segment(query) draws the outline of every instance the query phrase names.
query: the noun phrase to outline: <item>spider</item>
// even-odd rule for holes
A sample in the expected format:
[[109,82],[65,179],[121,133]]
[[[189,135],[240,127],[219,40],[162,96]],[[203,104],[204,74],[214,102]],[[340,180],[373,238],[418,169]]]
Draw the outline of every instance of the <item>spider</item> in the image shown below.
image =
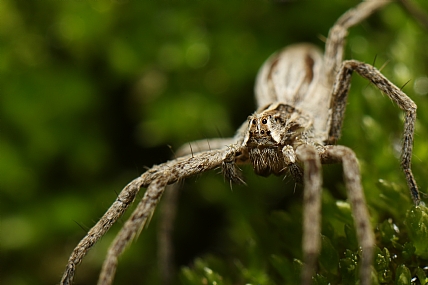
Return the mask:
[[244,183],[238,164],[252,164],[255,173],[261,176],[291,174],[297,182],[303,182],[303,237],[302,246],[304,267],[301,278],[301,284],[309,285],[315,272],[317,256],[320,250],[320,221],[322,174],[321,164],[342,163],[344,180],[354,219],[358,242],[361,248],[360,281],[362,285],[369,285],[374,245],[374,237],[363,192],[358,162],[355,154],[350,148],[336,144],[340,136],[352,73],[355,72],[372,83],[405,112],[404,133],[401,154],[401,164],[414,204],[420,204],[420,196],[411,168],[412,147],[417,106],[412,100],[371,65],[354,60],[342,60],[347,30],[390,2],[382,0],[373,0],[361,3],[341,16],[330,30],[326,41],[324,54],[316,47],[310,44],[297,44],[289,46],[271,56],[262,66],[257,76],[255,90],[258,109],[240,127],[233,138],[205,140],[191,143],[192,148],[182,147],[178,152],[179,157],[159,165],[154,166],[139,177],[129,183],[119,194],[114,203],[73,250],[60,284],[72,284],[76,268],[88,251],[110,228],[122,215],[134,200],[140,188],[147,188],[143,197],[110,246],[101,271],[98,284],[112,284],[119,257],[126,247],[141,231],[152,215],[167,185],[220,167],[226,179],[233,183]]

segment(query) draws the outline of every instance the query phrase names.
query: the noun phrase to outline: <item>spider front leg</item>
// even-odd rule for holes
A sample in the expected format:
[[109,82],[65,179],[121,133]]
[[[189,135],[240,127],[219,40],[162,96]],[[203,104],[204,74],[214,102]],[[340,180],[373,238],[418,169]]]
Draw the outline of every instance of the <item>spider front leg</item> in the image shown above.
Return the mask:
[[347,96],[351,82],[351,76],[354,70],[360,75],[367,79],[385,94],[405,112],[404,135],[401,153],[401,166],[406,177],[407,182],[414,204],[417,205],[421,202],[418,188],[411,169],[411,163],[414,134],[414,127],[416,119],[416,112],[417,106],[408,96],[392,83],[375,68],[368,64],[354,60],[344,61],[337,76],[333,91],[331,106],[333,112],[329,135],[329,143],[335,143],[340,137],[343,119],[347,100]]
[[370,225],[369,215],[368,212],[361,183],[361,178],[357,158],[352,150],[344,146],[325,146],[323,151],[321,153],[321,159],[323,163],[342,163],[345,183],[349,200],[350,202],[359,245],[362,249],[362,253],[360,269],[360,285],[369,285],[371,280],[371,267],[373,258],[374,240],[373,230]]
[[[179,195],[180,181],[167,186],[163,198],[162,206],[160,204],[160,219],[158,233],[158,263],[160,271],[161,284],[168,285],[172,283],[173,276],[175,275],[175,270],[173,262],[174,256],[174,249],[172,239]],[[225,148],[225,147],[236,143],[236,138],[232,137],[233,138],[218,138],[194,141],[181,146],[174,154],[175,157],[179,157],[206,151]]]
[[240,148],[233,146],[228,148],[197,153],[182,157],[154,167],[145,173],[150,173],[143,186],[148,188],[143,198],[139,203],[131,216],[123,226],[110,247],[101,272],[98,285],[108,285],[112,284],[117,264],[117,258],[121,255],[128,244],[137,236],[144,226],[150,219],[164,191],[167,184],[171,184],[194,175],[208,171],[221,166],[229,171],[226,175],[230,175],[228,178],[243,182],[237,168],[234,163],[236,159],[240,156]]
[[132,202],[141,187],[149,187],[140,203],[139,203],[131,216],[122,228],[113,243],[110,247],[100,275],[100,280],[98,284],[109,285],[113,280],[118,256],[122,253],[127,244],[134,238],[149,220],[167,184],[171,184],[191,176],[202,173],[220,166],[228,152],[227,149],[202,152],[194,155],[190,155],[173,160],[153,167],[127,185],[120,193],[113,204],[76,247],[70,257],[60,284],[72,284],[76,267],[90,249],[110,228],[122,215]]
[[144,182],[148,173],[146,173],[130,182],[120,193],[114,203],[94,226],[90,229],[88,233],[79,243],[72,252],[60,283],[62,285],[72,285],[77,265],[79,265],[84,257],[90,249],[111,227],[124,213],[134,200],[141,186]]
[[351,206],[352,212],[354,218],[358,241],[362,251],[360,270],[360,284],[365,285],[369,285],[371,280],[371,269],[373,254],[374,242],[374,238],[370,223],[369,216],[365,201],[363,190],[361,184],[358,162],[354,153],[351,149],[343,146],[325,146],[317,150],[314,146],[308,145],[300,145],[295,152],[298,160],[303,163],[304,171],[303,230],[303,243],[302,241],[304,267],[302,274],[302,284],[305,285],[311,284],[311,279],[315,271],[317,258],[320,250],[320,239],[321,229],[320,224],[321,210],[322,178],[321,163],[342,163],[346,187]]
[[[179,181],[175,183],[167,186],[164,196],[164,200],[160,210],[161,210],[160,220],[158,234],[158,262],[161,274],[162,284],[167,285],[172,284],[172,279],[175,270],[173,264],[174,249],[172,243],[172,234],[174,230],[174,223],[178,201],[179,191]],[[200,152],[218,149],[227,149],[229,145],[234,147],[227,150],[229,158],[229,162],[225,162],[223,173],[227,176],[230,175],[233,180],[237,180],[232,177],[240,177],[240,174],[235,165],[234,166],[236,154],[232,149],[238,149],[237,145],[241,145],[245,132],[247,124],[243,123],[236,133],[234,137],[228,138],[218,138],[194,141],[184,145],[179,148],[173,156],[179,157],[187,155],[193,155]],[[237,181],[243,183],[242,178]],[[242,156],[240,160],[242,161]]]
[[103,285],[112,284],[116,269],[119,255],[123,252],[125,248],[141,231],[145,225],[150,219],[164,191],[168,181],[169,171],[165,171],[162,176],[151,182],[142,200],[138,205],[131,216],[126,222],[114,240],[108,251],[108,253],[104,262],[100,276],[97,285]]
[[302,243],[304,267],[301,275],[302,277],[302,284],[307,285],[311,284],[311,280],[316,268],[316,263],[320,248],[320,239],[321,229],[320,225],[321,207],[322,174],[321,164],[319,156],[314,146],[308,145],[301,145],[296,150],[297,159],[303,163],[303,176],[304,186],[303,209],[303,239]]

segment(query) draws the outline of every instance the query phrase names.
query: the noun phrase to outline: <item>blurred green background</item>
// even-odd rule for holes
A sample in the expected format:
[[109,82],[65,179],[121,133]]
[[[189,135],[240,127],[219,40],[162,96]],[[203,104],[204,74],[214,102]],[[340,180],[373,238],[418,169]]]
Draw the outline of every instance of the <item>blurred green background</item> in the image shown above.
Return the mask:
[[[127,183],[153,165],[170,159],[173,150],[188,141],[214,137],[229,137],[254,109],[253,86],[257,70],[271,53],[291,43],[306,41],[323,47],[323,39],[337,18],[360,1],[265,1],[259,0],[233,1],[42,0],[0,0],[0,284],[57,284],[73,248],[115,199],[116,195]],[[182,187],[175,234],[176,262],[182,284],[270,284],[292,284],[296,275],[293,270],[301,257],[301,188],[288,177],[256,177],[248,166],[243,168],[249,186],[230,186],[216,171],[186,181]],[[394,281],[400,276],[420,276],[427,255],[419,247],[412,253],[409,241],[410,223],[404,224],[411,202],[399,162],[403,118],[401,110],[367,82],[354,75],[341,143],[354,149],[360,162],[365,190],[381,255],[387,257],[384,248],[397,249],[391,264],[377,263],[376,271],[387,270]],[[428,34],[398,4],[394,3],[351,30],[345,57],[376,64],[387,77],[399,87],[409,81],[404,90],[418,105],[413,164],[413,170],[421,190],[426,192],[428,184],[426,165],[428,161],[428,55]],[[352,262],[359,247],[352,243],[353,227],[339,166],[325,166],[324,171],[323,244],[327,251],[320,259],[321,277],[346,284],[344,274],[339,270],[338,262]],[[159,280],[156,258],[156,234],[158,214],[120,259],[115,284],[158,284]],[[77,269],[75,284],[95,284],[108,246],[127,217],[123,217],[91,251]],[[415,2],[428,12],[428,1]]]

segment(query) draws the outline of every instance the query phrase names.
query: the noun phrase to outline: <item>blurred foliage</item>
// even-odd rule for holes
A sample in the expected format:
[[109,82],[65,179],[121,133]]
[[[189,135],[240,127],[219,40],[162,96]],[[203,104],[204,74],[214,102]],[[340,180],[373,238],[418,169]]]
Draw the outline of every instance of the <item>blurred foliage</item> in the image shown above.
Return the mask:
[[[168,160],[171,156],[170,144],[174,150],[185,142],[197,139],[232,136],[235,130],[255,108],[252,90],[257,69],[270,54],[288,44],[305,41],[323,46],[323,40],[336,18],[359,1],[228,1],[47,0],[43,1],[1,0],[0,5],[0,224],[0,283],[5,284],[57,284],[72,249],[114,200],[120,189],[149,166]],[[184,183],[176,225],[175,242],[177,250],[176,263],[180,270],[176,280],[182,284],[297,284],[301,268],[301,187],[282,177],[257,178],[248,166],[244,169],[248,186],[233,186],[233,192],[218,173],[208,173]],[[427,283],[428,237],[428,211],[423,207],[412,207],[405,180],[399,166],[399,155],[403,117],[401,111],[363,79],[354,76],[341,142],[354,149],[360,161],[365,191],[377,239],[377,245],[373,275],[374,284],[423,284]],[[346,57],[376,64],[390,80],[403,88],[419,107],[414,150],[413,169],[421,190],[427,193],[428,129],[428,86],[427,33],[395,2],[354,28],[349,34]],[[319,260],[319,273],[315,278],[317,284],[356,284],[359,253],[341,174],[341,166],[324,167],[322,251]],[[159,284],[156,256],[156,224],[159,217],[155,214],[151,224],[120,259],[115,284]],[[127,217],[123,217],[91,251],[77,269],[76,284],[94,284],[109,244]],[[428,13],[428,1],[417,0],[417,4]]]

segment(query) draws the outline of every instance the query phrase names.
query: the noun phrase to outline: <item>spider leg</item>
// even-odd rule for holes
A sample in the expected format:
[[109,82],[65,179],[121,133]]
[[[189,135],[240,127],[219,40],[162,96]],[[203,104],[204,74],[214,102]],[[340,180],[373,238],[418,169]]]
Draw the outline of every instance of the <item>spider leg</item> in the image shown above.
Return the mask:
[[[174,224],[179,194],[179,182],[167,186],[164,196],[164,200],[161,206],[161,211],[158,234],[158,261],[161,274],[162,284],[167,285],[171,284],[174,273],[173,259],[174,251],[172,244],[172,233],[174,229]],[[247,126],[247,122],[243,122],[233,138],[219,138],[194,141],[182,146],[176,151],[175,156],[179,157],[187,155],[193,155],[200,152],[221,149],[227,149],[229,145],[238,146],[242,144]],[[234,153],[232,153],[232,164],[226,163],[224,169],[225,176],[228,176],[228,169],[236,170],[234,164],[235,157]],[[230,177],[226,177],[234,179],[233,173]],[[227,167],[227,165],[231,165],[231,167]]]
[[[62,285],[64,284],[71,285],[74,277],[76,266],[81,263],[83,258],[89,250],[111,227],[123,214],[135,198],[138,192],[141,187],[148,187],[155,181],[156,181],[150,189],[155,189],[150,191],[146,191],[142,201],[134,212],[147,206],[146,210],[147,214],[141,222],[142,225],[147,222],[150,215],[153,211],[157,201],[165,188],[159,187],[160,183],[171,184],[181,179],[207,171],[215,168],[221,166],[224,158],[227,154],[229,150],[213,150],[183,157],[153,167],[131,182],[120,192],[116,200],[113,204],[89,232],[79,243],[73,251],[71,255],[60,283]],[[121,232],[128,233],[126,243],[139,232],[137,230],[130,233],[126,223]],[[111,248],[115,248],[124,241],[116,239]],[[119,233],[123,239],[126,238]],[[117,255],[122,253],[118,251]]]
[[369,1],[364,1],[354,8],[349,10],[338,19],[335,24],[330,30],[326,42],[324,58],[324,73],[326,77],[326,85],[332,87],[343,59],[345,40],[348,34],[348,29],[361,22],[382,7],[391,2],[387,0],[371,0]]
[[179,180],[222,166],[223,162],[232,150],[226,149],[202,152],[179,158],[154,167],[148,171],[150,175],[142,186],[148,187],[144,196],[130,217],[121,229],[110,247],[101,272],[98,285],[107,285],[112,283],[114,276],[118,258],[132,239],[136,237],[142,229],[148,222],[154,211],[156,206],[162,195],[167,184],[175,183]]
[[[162,284],[167,285],[171,284],[175,269],[173,264],[174,254],[174,248],[172,244],[172,236],[174,229],[174,223],[176,215],[179,193],[180,184],[179,181],[167,186],[163,198],[162,206],[160,204],[160,218],[158,232],[158,260],[161,276]],[[180,147],[174,154],[177,157],[198,153],[204,151],[226,148],[224,147],[236,143],[236,138],[217,138],[215,139],[200,140],[191,142]]]
[[137,178],[132,181],[121,191],[116,200],[112,205],[96,224],[90,229],[88,233],[78,244],[73,251],[69,259],[60,283],[62,285],[71,285],[73,282],[76,266],[79,265],[84,257],[90,249],[110,228],[122,215],[133,201],[145,179],[147,175],[143,174],[142,176]]
[[[112,284],[117,266],[118,259],[119,255],[123,252],[127,245],[140,233],[144,226],[150,219],[165,189],[168,180],[167,176],[161,176],[150,184],[143,198],[134,211],[131,216],[126,222],[114,240],[108,251],[108,253],[104,262],[97,285],[103,285]],[[171,174],[167,171],[163,174],[168,175]]]
[[244,138],[248,123],[244,122],[238,129],[234,137],[228,138],[219,138],[199,140],[188,143],[183,145],[178,149],[176,153],[175,152],[176,157],[179,157],[200,152],[218,149],[222,149],[228,146],[233,145],[241,145]]
[[304,267],[302,273],[302,280],[301,284],[306,285],[311,284],[311,280],[316,268],[316,263],[320,248],[320,236],[321,230],[320,226],[321,206],[322,173],[320,158],[315,147],[308,145],[303,145],[296,148],[296,153],[298,160],[303,162],[304,195],[303,200],[303,240],[302,242]]
[[360,285],[369,285],[371,280],[371,267],[373,258],[374,242],[374,238],[373,231],[370,224],[369,216],[365,201],[364,194],[361,184],[361,178],[357,158],[352,150],[344,146],[335,146],[331,145],[325,147],[323,152],[321,152],[321,158],[323,163],[342,163],[343,167],[344,178],[353,216],[354,218],[358,242],[362,250],[362,253],[360,269]]
[[235,144],[236,143],[236,139],[232,137],[230,138],[219,138],[200,140],[195,141],[187,143],[183,145],[176,151],[175,156],[178,157],[184,156],[189,154],[218,149],[222,149],[229,145]]
[[343,62],[340,70],[337,76],[336,83],[333,92],[332,110],[333,109],[332,119],[329,136],[331,141],[336,141],[340,136],[341,130],[346,104],[348,91],[351,83],[351,76],[354,71],[363,77],[367,79],[385,94],[405,112],[404,133],[401,154],[401,166],[406,177],[407,182],[414,204],[417,205],[421,202],[418,188],[411,169],[411,163],[414,135],[414,131],[416,119],[416,111],[417,107],[415,103],[399,88],[392,83],[375,68],[368,64],[354,60],[348,60]]

